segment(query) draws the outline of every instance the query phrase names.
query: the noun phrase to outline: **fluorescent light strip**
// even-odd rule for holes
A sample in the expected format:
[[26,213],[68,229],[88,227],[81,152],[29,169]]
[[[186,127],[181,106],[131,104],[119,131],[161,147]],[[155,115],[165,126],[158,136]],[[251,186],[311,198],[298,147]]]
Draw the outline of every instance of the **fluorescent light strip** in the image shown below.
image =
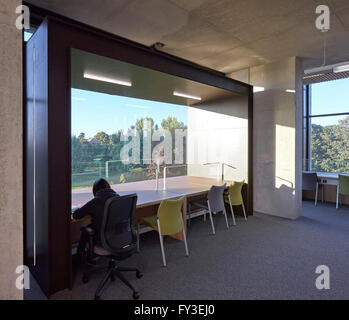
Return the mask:
[[201,100],[201,97],[190,95],[182,93],[175,91],[174,90],[173,95],[176,96],[192,99],[197,100]]
[[340,63],[313,68],[304,70],[304,74],[323,73],[330,73],[332,72],[337,73],[342,72],[349,71],[349,62],[344,62]]
[[253,91],[254,93],[261,92],[265,91],[265,88],[263,87],[254,86],[253,89]]
[[317,74],[308,76],[304,76],[303,79],[315,78],[318,77],[326,75],[323,73],[319,74]]
[[132,86],[132,83],[127,81],[120,80],[112,78],[104,77],[105,76],[100,76],[88,73],[84,73],[84,78],[100,81],[116,84],[126,86]]
[[349,71],[349,64],[345,64],[347,65],[338,66],[333,68],[333,72],[336,73],[344,72]]
[[295,93],[296,91],[297,90],[290,89],[286,89],[286,92],[291,93]]

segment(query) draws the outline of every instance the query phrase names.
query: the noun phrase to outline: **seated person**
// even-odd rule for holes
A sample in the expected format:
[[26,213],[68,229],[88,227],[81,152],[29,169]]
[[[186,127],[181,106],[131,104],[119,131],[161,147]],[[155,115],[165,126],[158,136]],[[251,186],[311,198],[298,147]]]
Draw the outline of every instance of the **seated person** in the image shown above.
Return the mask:
[[[119,195],[112,189],[111,190],[110,184],[104,179],[102,178],[95,181],[93,185],[93,192],[94,198],[88,202],[83,206],[74,211],[72,215],[73,219],[81,219],[86,216],[91,216],[91,224],[88,226],[94,229],[95,233],[94,239],[95,243],[100,244],[100,232],[104,210],[105,203],[110,197],[114,197]],[[85,249],[88,239],[82,237],[80,240],[78,252],[79,255],[84,255]]]

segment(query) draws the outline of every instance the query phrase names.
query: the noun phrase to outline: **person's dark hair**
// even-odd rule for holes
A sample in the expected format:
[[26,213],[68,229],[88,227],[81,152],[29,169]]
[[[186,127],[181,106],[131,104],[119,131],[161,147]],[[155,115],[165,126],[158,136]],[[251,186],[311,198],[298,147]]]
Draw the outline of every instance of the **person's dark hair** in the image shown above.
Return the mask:
[[100,190],[110,188],[110,185],[106,179],[100,178],[101,179],[96,180],[93,185],[93,195],[96,196],[96,193]]

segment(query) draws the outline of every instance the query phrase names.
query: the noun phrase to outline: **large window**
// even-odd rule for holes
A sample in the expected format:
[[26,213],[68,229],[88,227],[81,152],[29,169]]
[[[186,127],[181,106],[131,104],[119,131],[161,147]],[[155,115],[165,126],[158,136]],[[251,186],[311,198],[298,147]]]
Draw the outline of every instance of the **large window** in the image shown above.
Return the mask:
[[[176,130],[186,132],[187,120],[187,107],[179,105],[106,94],[97,92],[76,89],[72,89],[72,189],[90,187],[96,179],[102,177],[107,179],[111,184],[115,184],[146,180],[155,178],[156,161],[160,159],[160,167],[164,166],[162,159],[164,155],[164,144],[160,142],[164,140],[164,130],[170,135],[175,135]],[[168,176],[186,175],[186,166],[169,169]],[[149,155],[146,155],[147,149],[145,145],[148,141],[146,135],[152,135],[152,140],[149,149]],[[186,147],[181,148],[184,152],[184,158]],[[172,149],[175,153],[175,142]],[[186,159],[182,159],[181,163],[184,164]],[[174,154],[171,160],[176,160]],[[185,144],[185,138],[181,142]],[[156,133],[159,132],[157,140]]]
[[165,178],[184,176],[200,177],[248,182],[248,97],[222,89],[110,58],[97,55],[76,49],[71,49],[71,116],[72,206],[84,204],[91,196],[91,187],[96,179],[105,178],[117,189],[126,189],[132,186],[141,188],[162,189],[165,184]]
[[304,169],[323,172],[349,173],[349,79],[342,79],[333,81],[320,83],[309,85],[304,88],[305,92],[304,133]]

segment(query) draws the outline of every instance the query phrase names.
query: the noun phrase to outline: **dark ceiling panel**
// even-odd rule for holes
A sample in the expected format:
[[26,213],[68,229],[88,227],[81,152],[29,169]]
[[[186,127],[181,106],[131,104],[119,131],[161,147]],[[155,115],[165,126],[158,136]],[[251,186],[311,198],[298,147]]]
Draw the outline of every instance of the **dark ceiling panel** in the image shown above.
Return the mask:
[[[201,102],[205,102],[230,96],[238,95],[229,91],[160,72],[131,64],[75,49],[72,49],[72,74],[71,83],[73,88],[116,95],[149,100],[169,103],[183,105],[194,105],[198,100],[184,98],[172,95],[176,91],[190,95],[201,97]],[[84,78],[84,72],[99,76],[131,82],[133,86],[126,86],[95,80]]]

